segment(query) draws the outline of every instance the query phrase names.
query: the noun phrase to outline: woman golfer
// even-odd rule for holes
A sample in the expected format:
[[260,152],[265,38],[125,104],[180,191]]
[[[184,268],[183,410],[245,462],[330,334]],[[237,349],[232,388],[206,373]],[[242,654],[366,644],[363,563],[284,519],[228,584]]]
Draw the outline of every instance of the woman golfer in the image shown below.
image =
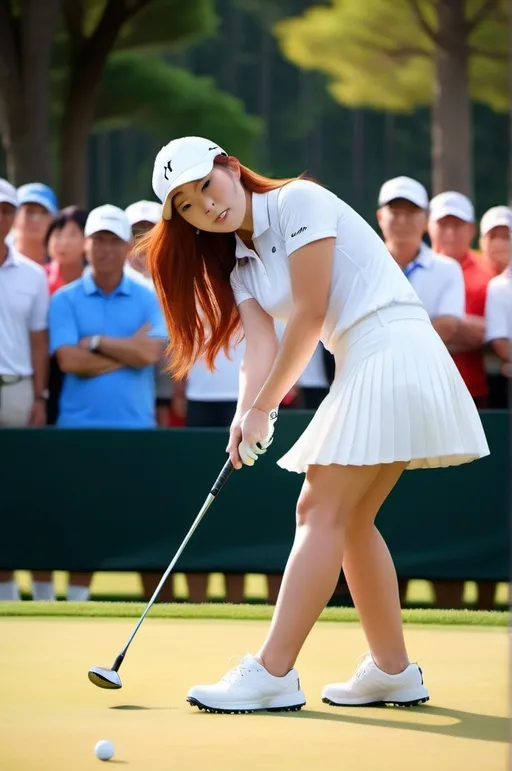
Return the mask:
[[[300,377],[320,340],[336,357],[336,374],[332,387],[299,440],[279,462],[280,467],[306,475],[296,512],[296,533],[270,629],[262,647],[215,684],[194,686],[187,694],[190,704],[216,712],[299,709],[306,701],[294,663],[311,629],[336,587],[342,565],[370,649],[350,681],[324,686],[323,700],[333,705],[416,704],[429,699],[419,666],[410,662],[404,641],[396,574],[389,551],[374,523],[377,513],[405,469],[442,467],[461,464],[487,455],[489,451],[477,410],[450,356],[413,289],[373,229],[348,205],[318,184],[304,179],[271,180],[245,167],[210,140],[186,136],[169,142],[156,156],[152,186],[163,204],[163,219],[143,241],[173,343],[173,372],[184,376],[201,354],[212,367],[217,354],[243,327],[246,349],[240,380],[240,395],[227,449],[234,466],[252,465],[270,441],[276,407]],[[274,318],[287,323],[280,346],[274,332]]]

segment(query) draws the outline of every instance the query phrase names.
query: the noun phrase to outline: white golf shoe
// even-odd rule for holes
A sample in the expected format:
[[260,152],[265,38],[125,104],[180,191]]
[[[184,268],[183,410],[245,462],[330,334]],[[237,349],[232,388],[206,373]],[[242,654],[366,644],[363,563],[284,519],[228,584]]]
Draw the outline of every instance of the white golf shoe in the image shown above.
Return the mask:
[[218,713],[246,713],[258,711],[298,711],[305,705],[306,699],[301,687],[297,671],[293,668],[284,677],[276,677],[272,675],[248,653],[239,665],[230,671],[216,684],[195,686],[188,691],[187,701],[201,710]]
[[323,690],[322,695],[323,702],[335,706],[380,706],[389,704],[397,706],[413,706],[427,702],[429,698],[429,694],[423,683],[422,669],[416,664],[412,662],[401,674],[389,675],[378,668],[370,654],[366,654],[362,659],[353,677],[348,682],[328,684]]

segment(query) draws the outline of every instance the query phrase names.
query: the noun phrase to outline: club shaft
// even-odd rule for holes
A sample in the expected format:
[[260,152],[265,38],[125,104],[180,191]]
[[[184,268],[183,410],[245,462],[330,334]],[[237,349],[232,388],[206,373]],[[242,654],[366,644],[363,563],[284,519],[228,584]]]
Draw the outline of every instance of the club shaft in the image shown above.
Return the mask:
[[163,586],[169,575],[174,568],[178,560],[200,522],[206,513],[212,502],[216,498],[210,494],[195,520],[176,554],[163,575],[160,581],[140,618],[130,636],[125,646],[118,657],[123,659],[133,639],[145,618],[158,596]]

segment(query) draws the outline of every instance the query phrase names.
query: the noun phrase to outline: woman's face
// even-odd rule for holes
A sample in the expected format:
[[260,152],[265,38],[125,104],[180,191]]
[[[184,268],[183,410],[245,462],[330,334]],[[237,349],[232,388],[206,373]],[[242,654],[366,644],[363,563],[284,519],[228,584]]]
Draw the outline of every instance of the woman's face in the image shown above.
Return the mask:
[[53,231],[50,237],[48,245],[48,251],[50,258],[54,260],[61,265],[69,265],[79,263],[83,260],[85,240],[83,233],[79,226],[75,222],[71,221],[65,224],[61,229],[57,229]]
[[215,165],[210,173],[202,179],[182,185],[173,193],[173,206],[180,216],[193,227],[201,231],[216,233],[234,232],[241,228],[245,218],[250,196],[245,190],[240,182],[238,165],[224,166]]

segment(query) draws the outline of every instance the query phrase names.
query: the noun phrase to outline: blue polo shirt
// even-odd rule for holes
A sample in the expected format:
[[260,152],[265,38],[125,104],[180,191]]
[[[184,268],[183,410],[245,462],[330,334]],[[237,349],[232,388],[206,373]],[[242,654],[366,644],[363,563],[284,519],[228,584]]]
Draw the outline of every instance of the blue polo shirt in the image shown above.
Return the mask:
[[[82,339],[96,334],[120,338],[130,337],[146,323],[152,324],[149,336],[165,340],[167,336],[164,320],[156,295],[152,288],[125,275],[116,289],[109,295],[105,295],[96,285],[91,273],[87,272],[82,278],[63,287],[54,294],[51,302],[49,319],[50,347],[52,355],[59,347],[68,345],[76,346]],[[93,377],[83,377],[73,374],[65,374],[60,400],[57,426],[72,428],[120,428],[139,429],[150,428],[155,425],[155,386],[153,365],[141,368],[125,367],[113,372]]]

